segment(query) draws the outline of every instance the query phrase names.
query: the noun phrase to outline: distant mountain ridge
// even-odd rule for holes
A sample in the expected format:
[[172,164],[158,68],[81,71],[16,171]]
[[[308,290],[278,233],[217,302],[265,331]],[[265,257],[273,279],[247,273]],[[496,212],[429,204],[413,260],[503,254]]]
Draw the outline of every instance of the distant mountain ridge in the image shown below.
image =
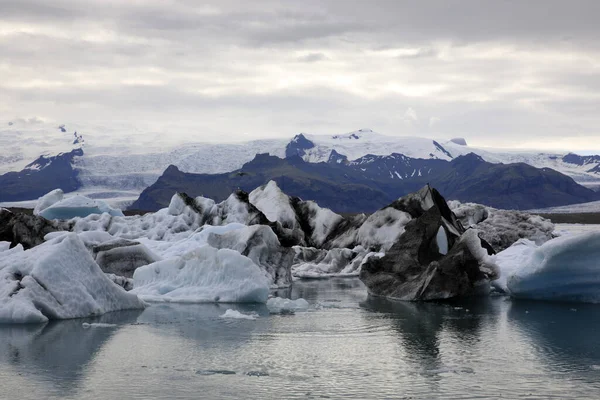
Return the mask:
[[131,205],[130,209],[156,210],[168,205],[174,192],[184,192],[193,197],[203,196],[222,201],[234,190],[250,191],[273,179],[287,194],[307,200],[313,200],[337,212],[372,212],[401,196],[414,191],[428,183],[440,188],[448,199],[475,202],[506,209],[529,209],[586,202],[600,199],[600,194],[577,184],[573,179],[550,169],[538,169],[523,163],[513,164],[492,164],[472,152],[449,161],[437,159],[416,159],[397,154],[386,156],[368,155],[350,162],[334,159],[329,162],[313,163],[305,162],[298,154],[284,159],[261,153],[238,170],[222,174],[195,174],[183,172],[171,165],[155,183],[143,191],[137,201]]
[[[426,161],[450,161],[473,152],[487,162],[497,164],[525,163],[538,168],[551,168],[575,179],[578,183],[600,188],[600,156],[579,156],[572,153],[494,150],[469,147],[463,137],[445,141],[416,137],[386,136],[366,128],[344,134],[328,135],[297,134],[294,138],[256,140],[240,143],[194,143],[174,145],[163,145],[163,139],[154,131],[153,136],[141,135],[139,141],[131,139],[140,131],[124,131],[109,124],[103,127],[91,127],[87,131],[85,126],[49,124],[15,121],[15,124],[0,124],[0,172],[10,171],[15,172],[29,168],[32,175],[31,161],[40,159],[40,153],[48,157],[84,146],[84,154],[72,157],[72,170],[63,170],[64,180],[73,178],[78,182],[63,189],[77,187],[89,195],[124,197],[131,198],[155,182],[169,165],[174,165],[182,172],[220,174],[240,169],[258,153],[267,153],[281,158],[297,156],[310,163],[332,163],[354,166],[373,179],[382,174],[387,174],[389,179],[406,179],[412,175],[429,175],[429,165]],[[355,166],[367,162],[374,157],[385,158],[376,169]],[[12,201],[31,200],[33,190],[22,190],[20,196],[11,196]],[[409,165],[401,166],[400,155],[412,159]],[[7,198],[1,186],[0,198]],[[29,182],[35,182],[30,175]]]

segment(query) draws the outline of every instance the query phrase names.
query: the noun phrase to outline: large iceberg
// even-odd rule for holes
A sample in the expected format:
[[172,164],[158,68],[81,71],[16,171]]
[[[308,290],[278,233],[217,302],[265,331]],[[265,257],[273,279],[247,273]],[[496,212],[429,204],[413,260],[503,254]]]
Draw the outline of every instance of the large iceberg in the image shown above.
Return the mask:
[[143,299],[148,301],[167,302],[246,302],[266,303],[270,288],[270,282],[263,272],[253,261],[236,251],[228,249],[217,249],[206,245],[194,249],[182,256],[160,261],[136,269],[133,276],[134,288],[132,292],[138,294]]
[[0,262],[0,323],[39,323],[54,319],[63,319],[96,316],[112,311],[144,308],[145,304],[136,296],[123,290],[107,278],[76,234],[71,233],[25,251],[19,246],[1,253]]
[[545,300],[570,301],[600,303],[600,232],[591,232],[582,234],[566,236],[553,239],[538,247],[528,244],[519,243],[495,256],[496,262],[499,266],[508,291],[512,297]]
[[402,210],[414,218],[406,225],[403,233],[382,258],[372,257],[364,263],[359,276],[371,294],[399,300],[440,300],[489,293],[490,281],[497,278],[497,268],[490,257],[493,251],[487,243],[478,236],[477,230],[473,229],[465,230],[437,190],[427,186],[419,191],[399,199],[393,203],[394,208]]

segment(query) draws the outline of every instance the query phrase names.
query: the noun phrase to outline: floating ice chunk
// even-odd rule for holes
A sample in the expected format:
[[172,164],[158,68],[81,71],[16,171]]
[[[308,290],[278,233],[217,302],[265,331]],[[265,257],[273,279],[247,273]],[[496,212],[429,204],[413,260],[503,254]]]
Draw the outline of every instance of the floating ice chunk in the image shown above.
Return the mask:
[[0,256],[0,323],[36,323],[45,322],[51,319],[65,319],[100,315],[111,311],[144,308],[145,303],[136,296],[120,288],[108,279],[95,262],[83,243],[76,234],[72,233],[60,238],[47,242],[26,251],[11,249],[11,254]]
[[0,252],[3,252],[9,250],[10,246],[11,243],[6,241],[0,241]]
[[233,250],[227,249],[216,249],[206,245],[195,249],[179,257],[156,262],[136,269],[133,276],[134,282],[133,292],[139,295],[142,299],[150,301],[185,302],[252,302],[263,303],[267,301],[269,290],[269,282],[259,267],[248,258]]
[[507,287],[511,295],[515,297],[535,299],[600,303],[600,232],[591,232],[582,234],[560,237],[549,241],[532,251],[528,249],[529,256],[524,255],[521,265],[508,277]]
[[82,327],[85,329],[94,328],[113,328],[118,326],[116,324],[102,323],[82,323]]
[[305,299],[301,298],[296,300],[286,299],[288,298],[273,297],[268,300],[266,305],[270,312],[275,314],[282,313],[293,313],[296,311],[306,311],[309,307],[309,303]]
[[39,212],[39,215],[49,220],[56,219],[69,219],[77,217],[85,217],[91,214],[101,214],[105,212],[113,216],[124,216],[121,210],[111,208],[104,202],[100,200],[96,200],[83,196],[77,195],[60,201],[59,201],[47,207]]
[[42,211],[56,203],[62,201],[64,197],[64,192],[60,189],[56,189],[39,198],[34,209],[33,214],[38,216]]
[[250,314],[245,314],[233,309],[227,309],[225,313],[220,317],[222,318],[235,319],[239,319],[254,320],[258,318],[258,315],[254,313]]

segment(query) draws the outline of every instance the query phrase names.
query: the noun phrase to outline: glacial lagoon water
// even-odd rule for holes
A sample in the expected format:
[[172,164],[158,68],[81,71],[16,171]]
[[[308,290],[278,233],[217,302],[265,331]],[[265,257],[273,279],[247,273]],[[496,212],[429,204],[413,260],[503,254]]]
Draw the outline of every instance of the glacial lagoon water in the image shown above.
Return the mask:
[[[157,304],[143,311],[112,313],[96,319],[61,321],[42,326],[0,326],[0,399],[142,399],[159,398],[182,399],[309,399],[332,398],[370,399],[555,398],[600,399],[600,306],[593,305],[514,301],[501,297],[449,304],[396,303],[369,297],[358,279],[333,279],[329,280],[296,282],[292,289],[278,294],[308,299],[312,310],[291,315],[270,315],[265,307],[257,305]],[[228,308],[260,315],[254,320],[220,318]],[[83,322],[107,324],[84,327]]]

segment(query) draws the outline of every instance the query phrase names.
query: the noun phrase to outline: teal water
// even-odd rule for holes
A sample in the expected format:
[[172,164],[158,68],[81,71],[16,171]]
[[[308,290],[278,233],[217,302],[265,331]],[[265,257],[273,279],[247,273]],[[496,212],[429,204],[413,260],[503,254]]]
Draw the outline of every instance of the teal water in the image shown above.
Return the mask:
[[[0,327],[0,399],[139,399],[162,398],[187,399],[300,399],[333,398],[372,399],[552,398],[567,399],[600,398],[600,306],[511,301],[501,296],[454,304],[435,304],[395,303],[368,297],[364,287],[357,279],[336,279],[320,281],[297,282],[292,290],[280,294],[308,299],[312,310],[291,315],[270,315],[263,305],[155,305],[143,311],[113,313],[96,319],[63,321],[42,326]],[[256,320],[220,319],[228,308],[260,314]],[[115,326],[84,328],[82,322],[102,322]]]

